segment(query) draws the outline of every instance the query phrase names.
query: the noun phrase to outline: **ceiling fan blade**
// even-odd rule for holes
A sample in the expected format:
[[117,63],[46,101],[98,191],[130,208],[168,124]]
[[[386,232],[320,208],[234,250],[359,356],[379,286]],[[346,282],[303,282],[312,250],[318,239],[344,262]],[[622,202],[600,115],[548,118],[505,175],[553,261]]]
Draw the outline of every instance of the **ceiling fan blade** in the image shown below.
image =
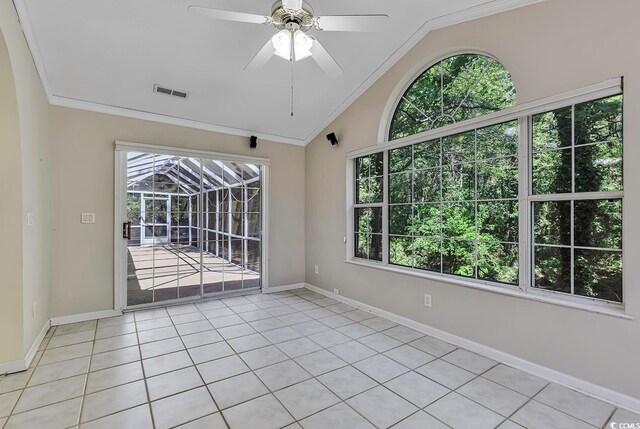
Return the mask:
[[297,11],[301,9],[302,9],[302,0],[282,0],[282,4],[284,8],[290,11]]
[[256,70],[260,68],[265,65],[268,60],[274,55],[275,49],[273,43],[270,38],[263,47],[254,57],[251,61],[244,69],[246,71],[251,71]]
[[188,6],[188,12],[194,15],[204,16],[213,19],[219,20],[241,22],[259,24],[266,24],[270,23],[271,18],[266,16],[246,13],[240,12],[217,9],[195,6]]
[[337,77],[343,73],[343,70],[326,50],[320,43],[317,39],[313,38],[313,44],[310,50],[312,57],[326,74],[333,78]]
[[320,16],[316,17],[316,28],[323,31],[357,32],[376,32],[387,23],[389,19],[388,15],[380,14],[373,15],[348,15]]

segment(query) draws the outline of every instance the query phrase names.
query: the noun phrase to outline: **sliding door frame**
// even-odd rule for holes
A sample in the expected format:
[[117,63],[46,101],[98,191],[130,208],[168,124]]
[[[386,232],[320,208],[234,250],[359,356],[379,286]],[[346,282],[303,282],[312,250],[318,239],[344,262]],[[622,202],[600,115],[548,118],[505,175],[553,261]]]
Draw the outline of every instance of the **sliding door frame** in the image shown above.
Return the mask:
[[[269,286],[269,257],[268,250],[269,246],[270,182],[270,159],[198,150],[120,141],[115,141],[114,202],[114,310],[121,311],[128,308],[127,303],[127,240],[122,237],[122,226],[127,220],[127,152],[136,152],[217,160],[259,165],[261,170],[261,230],[260,281],[262,293],[268,292]],[[152,303],[156,305],[166,305],[177,302],[188,302],[212,297],[203,295],[195,298],[188,298]],[[222,295],[243,293],[243,289],[219,293]],[[151,304],[143,304],[134,308],[149,306]]]

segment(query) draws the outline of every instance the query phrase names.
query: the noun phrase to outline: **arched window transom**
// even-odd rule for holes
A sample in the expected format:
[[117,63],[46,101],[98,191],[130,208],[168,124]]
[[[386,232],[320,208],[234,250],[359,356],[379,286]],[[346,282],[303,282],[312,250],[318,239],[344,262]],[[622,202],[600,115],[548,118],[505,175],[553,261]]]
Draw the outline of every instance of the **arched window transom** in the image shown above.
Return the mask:
[[443,59],[428,69],[416,79],[402,96],[394,113],[389,134],[389,140],[395,140],[511,107],[515,105],[515,88],[510,74],[498,61],[488,56],[476,54],[460,54]]

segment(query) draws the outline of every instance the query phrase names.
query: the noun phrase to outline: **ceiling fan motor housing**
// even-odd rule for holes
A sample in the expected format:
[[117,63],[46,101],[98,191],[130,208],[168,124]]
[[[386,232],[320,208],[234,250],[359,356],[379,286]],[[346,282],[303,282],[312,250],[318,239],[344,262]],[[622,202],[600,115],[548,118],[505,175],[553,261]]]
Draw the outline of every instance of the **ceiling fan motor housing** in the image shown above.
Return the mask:
[[313,10],[310,5],[305,2],[304,1],[301,10],[293,11],[284,8],[282,1],[277,1],[272,8],[272,23],[276,28],[280,30],[288,28],[287,24],[294,23],[299,24],[299,29],[305,32],[314,27],[314,19]]

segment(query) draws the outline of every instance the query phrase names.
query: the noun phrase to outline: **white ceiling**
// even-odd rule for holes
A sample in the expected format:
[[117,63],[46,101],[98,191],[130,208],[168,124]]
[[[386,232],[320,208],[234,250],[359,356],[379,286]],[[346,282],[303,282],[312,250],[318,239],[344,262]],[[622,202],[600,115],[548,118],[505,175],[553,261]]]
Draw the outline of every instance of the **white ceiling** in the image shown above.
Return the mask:
[[[273,1],[267,0],[16,0],[27,39],[49,97],[52,103],[106,111],[128,116],[140,117],[245,135],[255,134],[262,138],[296,144],[306,144],[369,85],[423,35],[429,21],[443,16],[459,16],[458,21],[519,6],[532,1],[514,0],[310,0],[316,15],[382,13],[390,15],[389,24],[378,33],[334,33],[311,31],[344,69],[344,74],[334,80],[325,75],[311,58],[295,63],[295,116],[290,118],[290,64],[274,56],[259,72],[244,72],[243,68],[276,30],[271,26],[216,21],[186,13],[188,5],[195,5],[269,15]],[[155,83],[190,93],[186,100],[151,92]]]

